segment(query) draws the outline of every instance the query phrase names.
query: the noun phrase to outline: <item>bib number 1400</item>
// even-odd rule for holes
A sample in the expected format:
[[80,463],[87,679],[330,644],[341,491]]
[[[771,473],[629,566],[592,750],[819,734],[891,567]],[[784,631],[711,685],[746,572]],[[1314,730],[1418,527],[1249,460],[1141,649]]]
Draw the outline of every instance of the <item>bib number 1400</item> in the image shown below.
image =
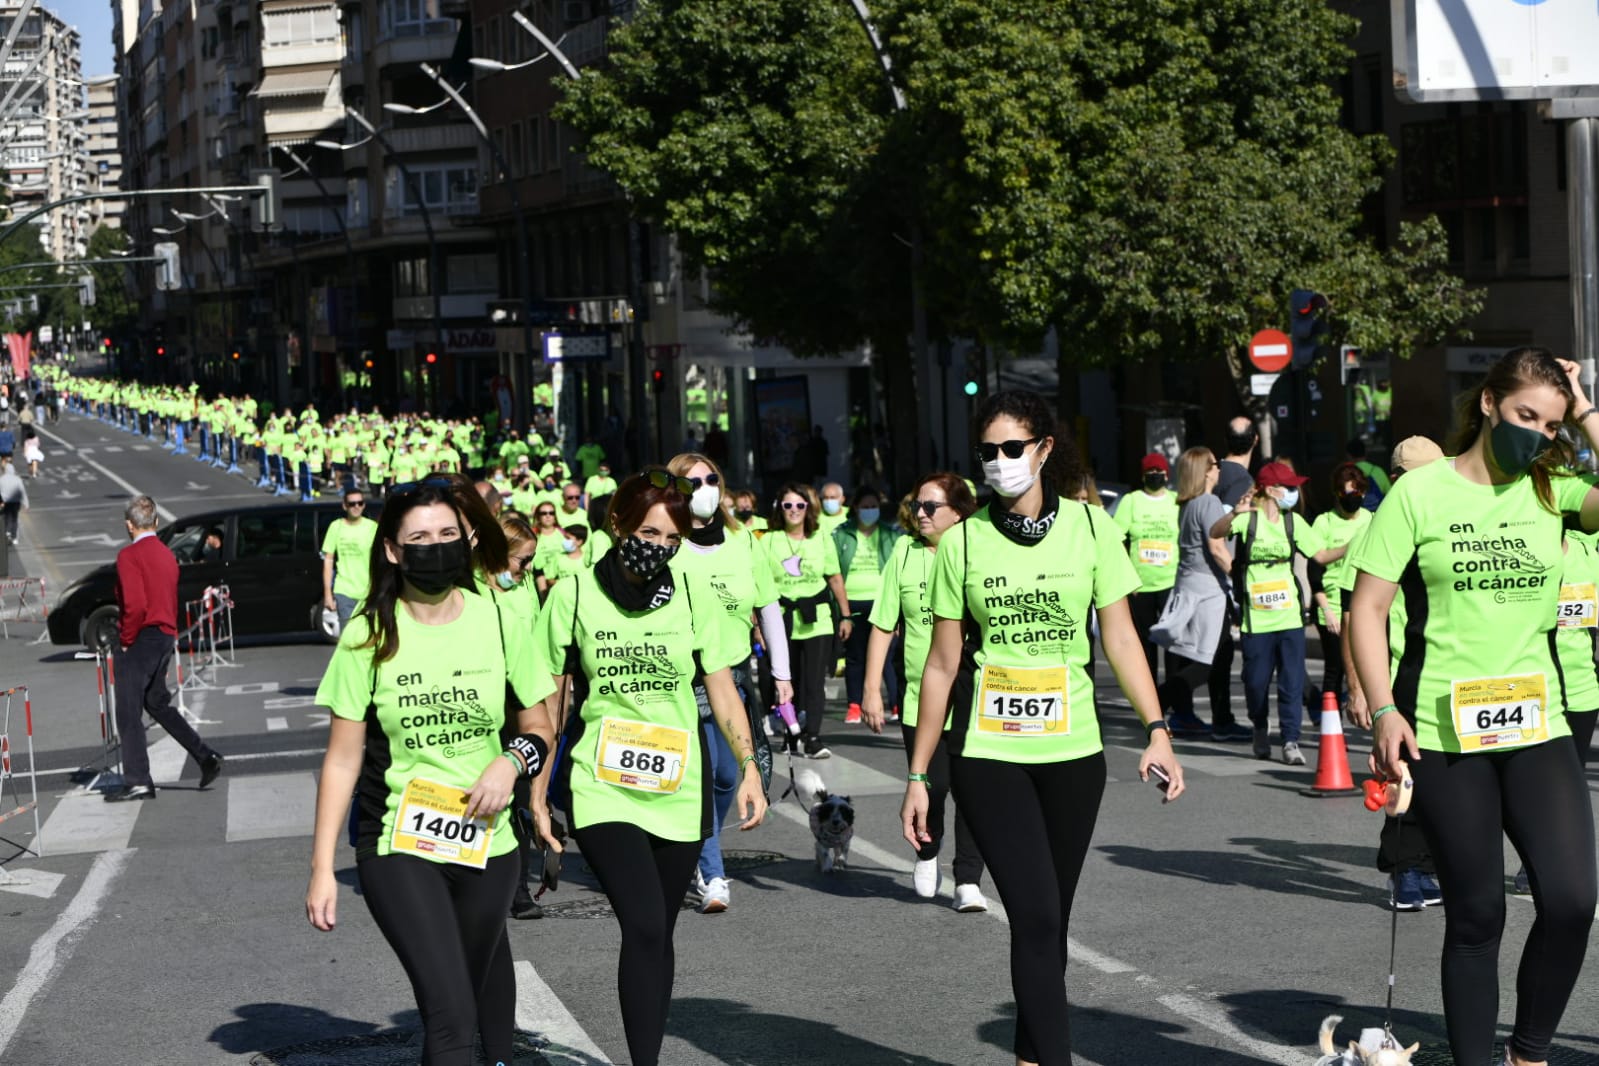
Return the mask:
[[469,845],[475,842],[478,834],[478,826],[475,822],[449,818],[436,814],[431,819],[427,816],[429,812],[412,808],[407,829],[413,834],[419,836],[425,835],[440,840],[463,843]]

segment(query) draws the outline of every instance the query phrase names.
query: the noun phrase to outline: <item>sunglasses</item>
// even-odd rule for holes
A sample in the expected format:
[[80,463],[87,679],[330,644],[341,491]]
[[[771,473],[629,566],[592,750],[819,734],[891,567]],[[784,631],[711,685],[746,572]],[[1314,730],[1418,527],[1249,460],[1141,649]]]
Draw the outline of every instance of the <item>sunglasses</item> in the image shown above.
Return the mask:
[[645,471],[643,475],[649,484],[656,488],[665,489],[672,488],[685,497],[691,495],[695,486],[688,478],[677,476],[664,469],[657,468]]
[[975,453],[981,462],[994,462],[1002,451],[1006,458],[1017,459],[1021,457],[1029,446],[1039,443],[1044,437],[1034,437],[1023,440],[1009,440],[998,443],[980,442],[975,447]]
[[345,502],[345,509],[353,509],[364,508],[365,504],[365,500],[354,500]]
[[578,501],[582,498],[580,494],[563,495],[563,500],[573,502]]
[[535,556],[530,554],[525,556],[511,556],[509,561],[517,565],[518,569],[525,569],[529,567]]
[[808,507],[808,502],[803,501],[795,502],[784,501],[781,505],[784,510],[789,511],[805,511]]
[[722,483],[719,475],[712,473],[702,479],[700,478],[690,478],[689,480],[695,489],[701,487],[701,485],[718,486]]
[[952,506],[945,501],[923,500],[913,501],[911,506],[913,513],[918,510],[929,518],[932,518],[940,507]]
[[555,517],[556,513],[554,510],[545,510],[541,509],[535,512],[535,517]]

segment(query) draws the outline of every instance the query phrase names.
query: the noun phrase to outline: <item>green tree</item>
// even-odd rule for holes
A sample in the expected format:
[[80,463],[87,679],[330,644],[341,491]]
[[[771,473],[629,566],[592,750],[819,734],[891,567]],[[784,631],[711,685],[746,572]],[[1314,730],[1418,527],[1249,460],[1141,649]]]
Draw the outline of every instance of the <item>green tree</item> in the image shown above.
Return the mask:
[[909,106],[896,113],[849,0],[657,0],[612,34],[612,64],[569,85],[560,116],[585,134],[589,163],[610,173],[644,216],[675,232],[689,266],[711,270],[719,308],[753,331],[810,354],[871,342],[889,363],[904,358],[909,317],[909,235],[922,234],[920,285],[935,336],[969,336],[993,351],[1034,350],[1052,327],[1061,339],[1063,382],[1073,368],[1160,357],[1225,359],[1244,393],[1240,352],[1255,329],[1285,325],[1287,292],[1304,285],[1330,296],[1337,339],[1403,355],[1456,329],[1480,302],[1444,270],[1443,238],[1436,224],[1406,227],[1391,249],[1363,234],[1361,204],[1379,189],[1393,152],[1385,140],[1342,130],[1332,80],[1348,66],[1355,23],[1320,0],[1126,0],[1113,4],[1038,3],[1034,0],[876,0],[872,10]]
[[[133,296],[130,284],[129,267],[113,263],[86,268],[77,273],[90,273],[95,280],[96,302],[92,307],[84,308],[82,317],[93,323],[95,330],[101,333],[124,333],[137,324],[139,316],[139,308]],[[130,246],[126,231],[103,224],[89,238],[87,259],[108,259],[127,254]]]

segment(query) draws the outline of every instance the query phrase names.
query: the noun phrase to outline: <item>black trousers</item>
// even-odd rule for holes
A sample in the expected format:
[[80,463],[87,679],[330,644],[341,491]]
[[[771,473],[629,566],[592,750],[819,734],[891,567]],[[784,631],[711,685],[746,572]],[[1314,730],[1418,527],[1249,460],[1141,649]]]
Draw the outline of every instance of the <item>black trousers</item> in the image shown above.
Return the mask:
[[[950,789],[950,759],[946,736],[941,736],[928,767],[929,806],[927,824],[932,842],[917,848],[918,860],[936,859],[940,853],[945,831],[946,802]],[[952,871],[956,884],[979,884],[983,870],[982,856],[961,808],[956,806],[954,815],[955,849]],[[902,724],[901,729],[908,758],[914,747],[916,727]]]
[[[1158,685],[1160,677],[1157,664],[1160,646],[1151,641],[1149,634],[1152,627],[1161,615],[1170,596],[1171,589],[1152,592],[1136,592],[1129,597],[1130,613],[1148,664],[1152,678]],[[1169,677],[1172,666],[1168,652],[1167,670]]]
[[791,640],[789,645],[795,710],[805,712],[803,735],[810,738],[819,738],[825,709],[825,683],[833,661],[834,637],[828,633],[803,640]]
[[488,1062],[511,1063],[515,1003],[514,976],[505,924],[519,869],[518,856],[509,852],[490,859],[482,870],[405,855],[370,857],[356,863],[363,897],[375,921],[410,978],[424,1030],[423,1066],[472,1066],[473,1036],[480,1031]]
[[1535,1062],[1545,1058],[1582,966],[1599,895],[1596,879],[1594,826],[1585,777],[1572,739],[1565,737],[1524,748],[1465,755],[1428,751],[1414,765],[1415,807],[1443,888],[1446,916],[1441,964],[1442,992],[1448,1036],[1454,1061],[1462,1064],[1489,1061],[1499,1010],[1498,958],[1505,919],[1503,837],[1507,835],[1526,864],[1536,912],[1517,970],[1515,1025],[1508,1043],[1518,1055]]
[[611,904],[621,930],[621,947],[617,966],[619,998],[632,1066],[657,1066],[669,1011],[675,970],[674,930],[702,845],[702,841],[667,841],[629,823],[607,822],[574,830],[573,836]]
[[1011,978],[1018,1011],[1014,1050],[1018,1058],[1045,1066],[1069,1066],[1071,1059],[1065,975],[1070,910],[1096,821],[1106,779],[1106,762],[1103,753],[1060,763],[1022,764],[956,756],[950,761],[953,792],[965,814],[1009,918]]
[[175,649],[173,637],[152,626],[141,630],[131,645],[115,657],[115,705],[117,726],[120,736],[124,780],[127,785],[152,785],[143,715],[145,711],[197,761],[213,753],[173,704],[166,682],[166,674]]

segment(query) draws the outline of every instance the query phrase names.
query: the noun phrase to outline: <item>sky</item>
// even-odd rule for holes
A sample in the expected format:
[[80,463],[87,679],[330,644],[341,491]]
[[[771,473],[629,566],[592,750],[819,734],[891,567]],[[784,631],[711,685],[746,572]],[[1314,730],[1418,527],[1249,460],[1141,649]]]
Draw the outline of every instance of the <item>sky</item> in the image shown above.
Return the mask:
[[113,22],[111,0],[38,0],[42,6],[52,11],[64,21],[78,29],[81,41],[82,67],[86,76],[106,75],[114,72],[111,36]]

